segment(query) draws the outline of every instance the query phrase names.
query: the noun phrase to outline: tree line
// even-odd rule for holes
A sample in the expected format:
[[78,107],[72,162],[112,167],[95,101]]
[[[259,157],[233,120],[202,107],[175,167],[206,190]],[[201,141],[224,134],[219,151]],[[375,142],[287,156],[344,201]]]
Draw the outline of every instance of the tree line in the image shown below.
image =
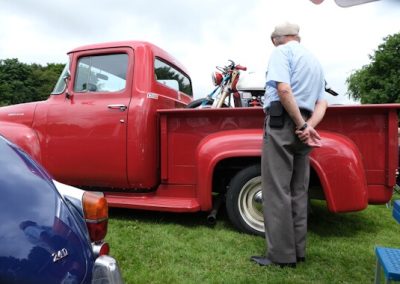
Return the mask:
[[387,36],[383,39],[383,43],[379,45],[372,55],[369,55],[370,63],[353,72],[347,79],[348,89],[349,96],[360,101],[362,104],[372,103],[376,104],[383,103],[400,103],[400,33]]
[[50,63],[45,66],[38,64],[28,64],[20,62],[16,58],[12,59],[8,59],[0,60],[0,106],[43,100],[47,99],[47,98],[53,89],[65,65],[66,64],[54,63]]

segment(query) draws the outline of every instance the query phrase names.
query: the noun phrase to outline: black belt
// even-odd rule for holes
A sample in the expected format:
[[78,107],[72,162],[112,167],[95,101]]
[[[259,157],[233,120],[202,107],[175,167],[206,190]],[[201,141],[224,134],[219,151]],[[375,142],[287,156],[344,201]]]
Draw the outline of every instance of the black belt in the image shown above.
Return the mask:
[[[301,114],[306,116],[307,118],[311,117],[312,113],[312,112],[308,110],[303,108],[299,108]],[[283,114],[287,114],[288,115],[287,111],[283,108]],[[267,109],[266,107],[266,114],[268,114],[269,110],[269,106]]]

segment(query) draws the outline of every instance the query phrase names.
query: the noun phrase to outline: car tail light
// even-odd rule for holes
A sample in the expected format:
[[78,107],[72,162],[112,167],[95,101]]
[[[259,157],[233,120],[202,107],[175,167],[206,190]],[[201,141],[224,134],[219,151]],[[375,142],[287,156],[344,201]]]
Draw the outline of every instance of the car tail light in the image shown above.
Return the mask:
[[93,192],[88,192],[86,191],[83,196],[83,208],[85,221],[87,226],[90,238],[92,242],[98,242],[102,241],[105,237],[107,233],[108,219],[108,205],[103,193]]

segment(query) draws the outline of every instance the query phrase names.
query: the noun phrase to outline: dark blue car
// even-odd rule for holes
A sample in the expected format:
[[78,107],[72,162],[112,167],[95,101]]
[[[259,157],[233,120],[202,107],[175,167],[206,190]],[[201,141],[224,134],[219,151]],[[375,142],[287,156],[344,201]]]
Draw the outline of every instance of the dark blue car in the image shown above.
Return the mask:
[[0,283],[123,283],[119,268],[114,258],[108,256],[109,247],[104,238],[107,232],[108,208],[104,197],[101,193],[87,192],[53,181],[46,171],[19,148],[0,135]]

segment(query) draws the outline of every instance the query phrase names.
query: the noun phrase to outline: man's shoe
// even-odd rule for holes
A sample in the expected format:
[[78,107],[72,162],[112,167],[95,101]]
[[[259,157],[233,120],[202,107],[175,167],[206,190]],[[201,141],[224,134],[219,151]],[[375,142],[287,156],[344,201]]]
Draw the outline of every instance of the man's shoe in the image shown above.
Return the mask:
[[267,258],[263,256],[251,256],[250,260],[255,262],[261,266],[266,266],[273,265],[273,262]]
[[305,262],[306,261],[305,257],[297,257],[296,261],[298,262],[296,263]]
[[251,256],[251,258],[250,259],[255,262],[261,266],[265,266],[276,265],[280,267],[281,268],[287,267],[292,268],[296,268],[296,263],[277,263],[273,262],[269,259],[267,257],[261,256]]

